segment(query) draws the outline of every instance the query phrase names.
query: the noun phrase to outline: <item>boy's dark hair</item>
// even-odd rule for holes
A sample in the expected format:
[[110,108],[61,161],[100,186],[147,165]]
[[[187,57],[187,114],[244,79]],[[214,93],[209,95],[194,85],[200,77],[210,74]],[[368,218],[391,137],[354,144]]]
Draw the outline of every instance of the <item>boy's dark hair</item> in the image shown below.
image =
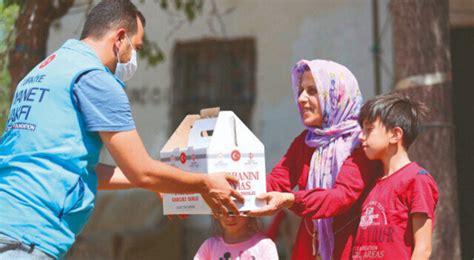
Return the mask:
[[366,102],[361,109],[358,120],[360,125],[363,126],[363,122],[372,123],[379,118],[382,124],[389,130],[399,126],[403,131],[402,145],[407,149],[408,149],[415,139],[421,129],[421,120],[428,111],[426,106],[421,102],[412,101],[407,97],[397,93],[385,95],[376,97]]
[[135,35],[138,29],[136,20],[137,16],[145,27],[146,21],[142,13],[137,9],[135,5],[128,0],[103,0],[92,9],[87,16],[81,35],[80,39],[91,37],[95,39],[100,39],[108,32],[113,29],[116,29],[122,27],[126,29],[129,35]]

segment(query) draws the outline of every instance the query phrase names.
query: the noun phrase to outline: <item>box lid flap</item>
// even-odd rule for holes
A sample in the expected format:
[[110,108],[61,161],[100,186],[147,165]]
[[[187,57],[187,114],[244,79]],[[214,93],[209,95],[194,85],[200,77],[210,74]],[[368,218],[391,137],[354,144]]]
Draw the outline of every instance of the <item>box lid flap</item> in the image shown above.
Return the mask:
[[186,148],[188,145],[189,134],[192,127],[192,126],[196,120],[200,119],[200,116],[196,114],[192,114],[186,116],[175,131],[162,149],[161,152],[168,152],[173,150],[177,148]]

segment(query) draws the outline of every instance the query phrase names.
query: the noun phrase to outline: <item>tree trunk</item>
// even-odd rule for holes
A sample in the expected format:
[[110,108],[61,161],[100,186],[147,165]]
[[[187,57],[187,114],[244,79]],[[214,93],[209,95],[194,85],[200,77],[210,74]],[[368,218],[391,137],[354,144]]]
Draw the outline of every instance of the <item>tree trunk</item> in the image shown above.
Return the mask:
[[63,16],[74,3],[74,0],[61,0],[57,1],[51,0],[26,0],[22,5],[19,16],[15,24],[16,36],[15,45],[9,53],[9,63],[8,68],[11,78],[11,95],[13,95],[19,81],[38,63],[45,58],[50,26],[54,20]]
[[460,259],[460,241],[458,207],[454,148],[455,146],[453,120],[451,73],[451,66],[449,42],[449,9],[448,0],[391,0],[391,8],[393,20],[395,77],[398,83],[395,89],[417,100],[423,101],[428,107],[430,111],[424,121],[423,131],[410,149],[410,157],[431,172],[437,182],[440,195],[436,213],[436,227],[433,239],[433,246],[432,259]]

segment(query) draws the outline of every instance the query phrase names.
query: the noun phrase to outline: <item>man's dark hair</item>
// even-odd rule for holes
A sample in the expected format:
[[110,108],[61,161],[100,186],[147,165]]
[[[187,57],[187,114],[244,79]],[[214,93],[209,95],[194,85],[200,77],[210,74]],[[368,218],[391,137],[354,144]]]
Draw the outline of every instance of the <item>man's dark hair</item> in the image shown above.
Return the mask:
[[363,122],[372,123],[378,119],[380,119],[381,123],[385,126],[388,131],[396,127],[400,127],[403,131],[403,136],[402,143],[406,150],[408,149],[417,136],[421,129],[421,120],[427,112],[426,106],[421,102],[412,101],[407,97],[397,93],[385,95],[376,97],[366,102],[361,109],[358,120],[360,125],[363,126]]
[[125,28],[130,36],[135,35],[138,29],[136,19],[138,16],[144,27],[146,22],[142,13],[137,9],[135,5],[128,0],[103,0],[94,7],[87,16],[81,35],[81,40],[88,37],[91,37],[95,39],[101,39],[105,34],[111,30],[121,28],[119,27]]

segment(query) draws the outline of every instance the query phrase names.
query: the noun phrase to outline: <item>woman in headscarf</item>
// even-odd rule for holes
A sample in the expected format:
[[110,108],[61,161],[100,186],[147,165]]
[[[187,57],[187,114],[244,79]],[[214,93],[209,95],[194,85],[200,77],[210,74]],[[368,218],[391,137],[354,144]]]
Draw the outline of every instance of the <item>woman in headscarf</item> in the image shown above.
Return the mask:
[[[371,185],[378,171],[377,164],[368,160],[359,145],[358,136],[361,130],[357,120],[362,101],[361,95],[356,78],[347,68],[335,62],[323,60],[301,60],[294,66],[292,76],[293,93],[302,122],[306,130],[296,137],[286,153],[276,165],[267,177],[267,189],[269,193],[263,194],[259,198],[267,200],[268,205],[261,209],[250,212],[249,215],[257,216],[270,215],[282,208],[288,207],[302,218],[293,249],[292,259],[314,259],[318,256],[324,260],[335,259],[349,259],[352,242],[358,223],[357,204],[353,205],[361,196],[365,188]],[[300,191],[292,191],[297,185]]]

